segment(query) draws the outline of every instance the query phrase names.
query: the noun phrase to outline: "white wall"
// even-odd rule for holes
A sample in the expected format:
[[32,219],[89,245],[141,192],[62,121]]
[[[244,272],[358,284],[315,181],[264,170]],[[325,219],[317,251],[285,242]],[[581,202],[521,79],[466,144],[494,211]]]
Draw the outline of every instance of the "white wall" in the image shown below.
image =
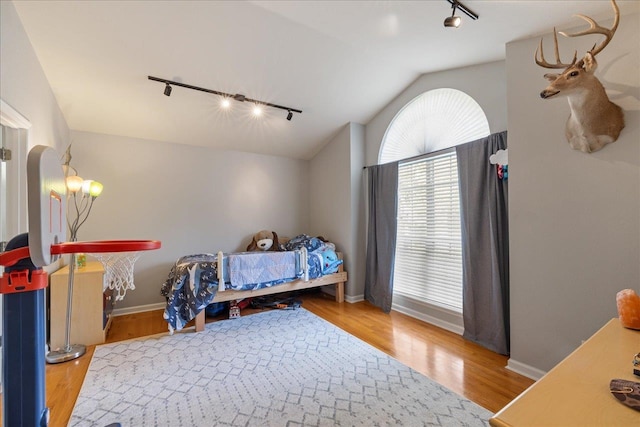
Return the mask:
[[365,136],[366,146],[366,165],[374,165],[378,163],[378,156],[381,143],[387,129],[394,118],[401,109],[414,98],[427,91],[440,88],[452,88],[464,92],[473,98],[482,108],[487,117],[491,133],[507,130],[506,91],[506,74],[504,61],[490,63],[422,75],[376,115],[366,126]]
[[[27,136],[27,143],[21,152],[14,150],[13,155],[22,157],[25,166],[27,153],[34,145],[44,145],[56,148],[61,155],[69,139],[69,129],[56,102],[55,98],[12,2],[2,1],[0,5],[0,98],[32,123]],[[18,213],[18,227],[21,232],[27,232],[26,189],[26,168],[21,172],[18,197],[11,196],[9,200],[16,200],[19,205],[13,207]]]
[[73,132],[72,164],[83,178],[96,179],[104,184],[103,193],[95,202],[91,215],[79,232],[79,240],[132,239],[153,239],[162,241],[162,249],[145,253],[137,263],[135,270],[136,290],[127,294],[125,300],[117,304],[116,309],[165,302],[158,292],[172,265],[179,256],[205,252],[245,250],[254,233],[262,229],[268,229],[290,237],[308,231],[309,205],[308,162],[278,157],[111,136],[82,132]]
[[362,220],[366,215],[365,211],[364,176],[363,171],[365,163],[365,128],[363,125],[351,123],[350,140],[350,189],[351,228],[350,233],[351,245],[348,251],[352,260],[350,266],[352,284],[351,285],[351,295],[355,297],[348,300],[350,301],[364,299],[364,288],[366,256],[366,223]]
[[[542,75],[549,71],[537,66],[532,59],[540,38],[517,41],[507,44],[508,101],[511,293],[511,367],[535,375],[551,368],[610,319],[617,316],[615,298],[618,291],[627,288],[640,289],[640,44],[640,14],[622,16],[617,33],[607,48],[598,55],[599,68],[596,73],[612,97],[625,111],[626,126],[618,141],[595,153],[587,154],[571,149],[564,136],[564,126],[570,111],[566,99],[541,100],[537,94],[548,84]],[[577,47],[580,53],[591,47],[593,41],[561,38],[560,42],[566,58]],[[546,42],[552,44],[552,34],[547,34]],[[603,21],[604,26],[611,26],[611,21]]]
[[0,7],[0,97],[30,121],[32,125],[29,134],[29,149],[35,145],[46,145],[56,148],[62,153],[69,139],[69,129],[57,104],[56,100],[19,18],[12,2],[2,1]]
[[343,252],[345,269],[348,273],[348,280],[345,291],[348,301],[364,293],[364,238],[360,219],[363,200],[361,188],[362,169],[364,156],[364,126],[350,122],[311,160],[309,172],[310,186],[310,229],[312,235],[321,235],[335,243],[338,250]]

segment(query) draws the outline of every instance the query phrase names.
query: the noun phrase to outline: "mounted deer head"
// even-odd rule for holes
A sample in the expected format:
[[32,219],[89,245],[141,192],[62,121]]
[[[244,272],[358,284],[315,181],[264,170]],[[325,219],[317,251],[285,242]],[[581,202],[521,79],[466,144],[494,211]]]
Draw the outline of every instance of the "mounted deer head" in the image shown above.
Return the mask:
[[600,26],[592,19],[583,15],[576,15],[591,24],[589,29],[572,34],[560,32],[564,37],[573,37],[591,34],[601,34],[605,36],[605,40],[586,53],[582,60],[577,61],[577,50],[570,64],[562,63],[560,59],[556,29],[554,27],[554,36],[556,64],[550,64],[544,59],[542,38],[535,55],[535,62],[541,67],[553,69],[565,69],[561,74],[545,74],[544,77],[552,83],[539,94],[544,99],[565,95],[568,99],[571,112],[565,128],[566,137],[570,145],[574,149],[589,153],[600,150],[606,144],[615,142],[624,126],[624,116],[621,108],[610,101],[603,86],[594,74],[597,64],[595,56],[604,49],[611,40],[619,24],[619,10],[615,0],[611,0],[615,15],[613,26],[609,29]]

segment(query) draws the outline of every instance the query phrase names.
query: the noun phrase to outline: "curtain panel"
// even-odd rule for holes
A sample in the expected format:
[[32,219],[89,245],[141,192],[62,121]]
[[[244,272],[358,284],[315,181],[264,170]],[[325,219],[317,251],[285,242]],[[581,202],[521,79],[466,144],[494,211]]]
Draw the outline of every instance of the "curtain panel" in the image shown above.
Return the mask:
[[367,170],[368,202],[368,223],[365,280],[365,299],[387,313],[391,311],[393,284],[395,249],[396,243],[397,211],[398,169],[398,161],[381,165],[369,166]]
[[456,147],[459,175],[461,222],[463,271],[463,309],[464,337],[500,354],[509,354],[510,338],[509,311],[509,249],[508,216],[508,189],[507,180],[498,179],[495,165],[490,164],[489,157],[501,149],[507,149],[507,132],[503,131],[475,141]]

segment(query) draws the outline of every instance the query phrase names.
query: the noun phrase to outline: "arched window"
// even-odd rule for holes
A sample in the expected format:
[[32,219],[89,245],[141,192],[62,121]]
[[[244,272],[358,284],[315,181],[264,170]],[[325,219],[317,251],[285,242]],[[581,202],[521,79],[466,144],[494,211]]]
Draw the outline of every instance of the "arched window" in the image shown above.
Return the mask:
[[489,135],[489,125],[485,114],[480,106],[472,97],[461,91],[449,88],[441,88],[425,92],[412,100],[401,109],[392,121],[384,136],[379,154],[379,164],[405,159],[441,150],[478,139]]
[[456,316],[462,313],[462,269],[457,161],[454,146],[490,135],[489,126],[483,110],[473,98],[458,90],[446,88],[425,92],[408,103],[396,116],[388,128],[383,140],[379,155],[379,164],[400,160],[398,190],[398,217],[397,240],[394,273],[394,295],[447,310]]

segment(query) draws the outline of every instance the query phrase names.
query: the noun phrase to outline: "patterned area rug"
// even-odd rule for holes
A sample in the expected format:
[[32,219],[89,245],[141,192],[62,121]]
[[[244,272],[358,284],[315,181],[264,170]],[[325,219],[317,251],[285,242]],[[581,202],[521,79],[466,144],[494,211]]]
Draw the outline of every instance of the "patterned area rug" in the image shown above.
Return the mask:
[[208,324],[204,332],[185,331],[172,336],[162,335],[97,346],[69,424],[73,426],[104,426],[118,421],[124,426],[247,426],[486,426],[490,412],[445,388],[362,341],[303,309],[291,310],[276,310]]

